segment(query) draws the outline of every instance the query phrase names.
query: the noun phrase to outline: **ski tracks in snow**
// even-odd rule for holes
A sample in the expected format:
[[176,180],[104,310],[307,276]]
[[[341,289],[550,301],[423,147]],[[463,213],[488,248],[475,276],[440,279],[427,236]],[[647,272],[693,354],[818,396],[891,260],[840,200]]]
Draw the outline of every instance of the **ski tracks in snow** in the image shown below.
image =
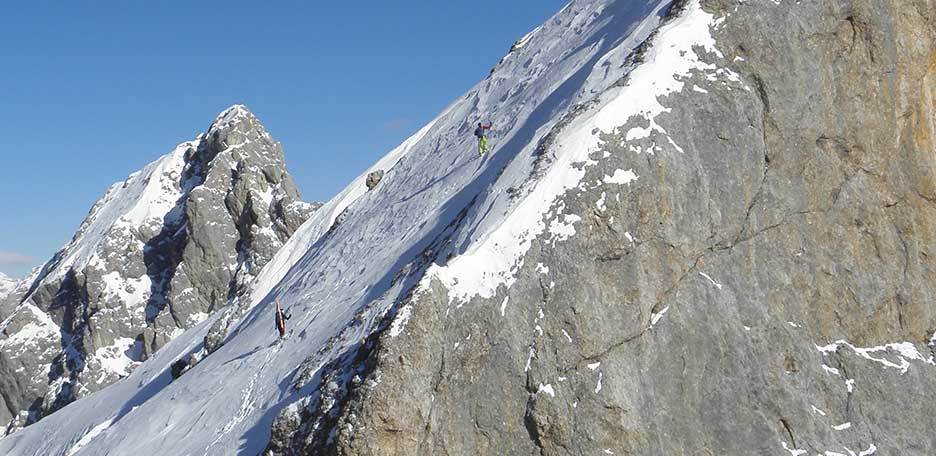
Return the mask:
[[65,454],[65,456],[75,456],[89,443],[95,438],[109,428],[114,421],[114,417],[103,422],[92,428],[75,443]]
[[239,424],[245,421],[248,416],[256,409],[256,405],[253,394],[258,381],[273,357],[274,353],[277,353],[283,344],[281,339],[276,341],[268,348],[267,353],[259,369],[257,369],[246,387],[242,392],[242,398],[241,405],[231,421],[227,422],[217,433],[215,439],[206,447],[204,456],[209,456],[211,448],[220,442]]

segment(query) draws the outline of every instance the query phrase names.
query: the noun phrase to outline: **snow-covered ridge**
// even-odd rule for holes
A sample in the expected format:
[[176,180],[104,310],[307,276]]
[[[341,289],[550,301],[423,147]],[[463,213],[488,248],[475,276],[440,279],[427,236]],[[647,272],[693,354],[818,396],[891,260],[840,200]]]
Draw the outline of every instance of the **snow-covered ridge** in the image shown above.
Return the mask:
[[[561,195],[582,183],[586,167],[574,167],[572,163],[596,164],[588,156],[598,148],[600,141],[595,131],[610,133],[630,117],[640,116],[648,120],[651,126],[644,136],[651,130],[666,133],[653,119],[668,110],[659,100],[669,94],[683,90],[682,78],[693,72],[715,73],[718,68],[701,60],[695,51],[696,47],[720,56],[710,32],[716,18],[701,9],[698,2],[691,2],[685,14],[677,20],[660,28],[656,41],[646,57],[651,64],[637,66],[631,73],[627,85],[609,90],[600,97],[598,107],[585,113],[563,131],[562,140],[554,147],[564,151],[546,175],[537,182],[535,189],[518,204],[504,222],[495,225],[471,245],[470,249],[444,266],[433,266],[425,280],[439,278],[449,290],[450,300],[464,302],[475,296],[491,298],[499,285],[510,286],[514,281],[513,272],[521,266],[522,258],[534,240],[548,230],[555,235],[572,235],[578,216],[555,213],[553,222],[545,223],[542,218]],[[639,178],[630,170],[619,170],[603,182],[607,184],[624,185]]]
[[[22,454],[60,454],[82,441],[78,454],[257,454],[268,444],[271,410],[288,406],[317,387],[313,381],[299,391],[289,387],[298,365],[322,366],[356,346],[393,305],[424,277],[423,260],[432,255],[441,262],[451,253],[449,264],[430,268],[459,300],[491,295],[491,289],[511,283],[511,273],[535,236],[544,236],[553,224],[557,235],[574,236],[577,214],[550,213],[558,195],[578,185],[621,185],[626,173],[609,184],[582,182],[583,170],[572,164],[586,160],[596,144],[591,128],[610,131],[637,114],[650,119],[665,109],[656,98],[683,87],[676,77],[689,71],[714,71],[701,63],[691,46],[715,49],[707,30],[713,20],[694,3],[657,35],[653,57],[632,72],[629,86],[610,89],[622,76],[605,68],[619,68],[660,24],[671,2],[663,0],[629,1],[600,0],[571,3],[529,37],[484,80],[358,178],[308,220],[251,283],[250,311],[234,326],[226,343],[174,382],[166,378],[170,363],[198,348],[216,316],[183,333],[130,374],[128,379],[71,405],[19,433],[0,441],[0,450]],[[570,110],[602,94],[595,105],[565,127],[541,176],[529,181],[537,157],[532,152]],[[291,336],[274,345],[271,304],[277,298],[292,315]],[[494,152],[478,160],[472,126],[481,120],[495,123]],[[364,183],[367,172],[378,169],[387,172],[379,186],[368,192]],[[414,311],[403,309],[390,331],[394,334],[405,332],[405,317]],[[521,187],[529,191],[521,198],[513,201],[506,189]],[[646,81],[659,77],[660,87],[649,91]],[[236,109],[221,116],[224,123],[238,116]],[[106,423],[101,431],[92,423]]]
[[377,170],[389,171],[422,139],[435,123],[434,119],[383,157],[376,163],[362,173],[337,195],[320,207],[286,243],[260,273],[252,287],[257,292],[252,299],[257,304],[269,291],[270,287],[282,280],[285,275],[306,253],[308,247],[314,244],[335,224],[339,216],[368,191],[365,182],[368,174]]
[[182,142],[171,152],[150,163],[140,171],[132,174],[124,181],[113,184],[91,209],[88,216],[70,243],[58,254],[60,258],[51,272],[43,278],[52,279],[60,277],[70,268],[83,268],[93,261],[97,250],[101,243],[108,240],[108,235],[121,230],[146,231],[151,237],[159,232],[169,211],[174,207],[182,193],[179,182],[185,164],[184,157],[187,150],[197,147],[198,143],[194,141]]

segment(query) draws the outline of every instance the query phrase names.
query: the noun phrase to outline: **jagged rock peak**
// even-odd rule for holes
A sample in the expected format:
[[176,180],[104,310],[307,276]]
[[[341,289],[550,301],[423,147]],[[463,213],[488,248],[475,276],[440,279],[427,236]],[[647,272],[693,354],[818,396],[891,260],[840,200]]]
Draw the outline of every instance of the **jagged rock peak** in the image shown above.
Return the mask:
[[[219,154],[230,152],[232,156],[236,159],[242,155],[252,153],[256,155],[255,159],[275,166],[267,171],[271,173],[269,180],[274,181],[279,181],[278,173],[274,168],[285,168],[285,160],[282,145],[275,141],[257,117],[245,105],[237,104],[222,111],[211,124],[204,135],[199,136],[200,143],[197,149],[193,154],[194,160],[201,163],[194,164],[192,171],[196,174],[203,171],[202,167],[215,160]],[[290,177],[288,186],[293,187]],[[247,147],[252,144],[256,147]]]
[[234,104],[220,113],[212,123],[209,129],[209,132],[216,129],[221,128],[244,119],[256,121],[256,117],[244,104]]
[[224,110],[205,132],[114,185],[94,205],[71,241],[48,262],[33,280],[24,281],[11,292],[2,292],[6,282],[0,279],[0,316],[5,317],[0,330],[0,371],[12,373],[0,379],[0,391],[6,399],[0,409],[0,422],[9,423],[8,432],[33,422],[77,398],[100,389],[129,374],[132,369],[186,329],[196,325],[234,298],[271,258],[316,207],[303,202],[285,166],[282,147],[269,134],[256,117],[240,104]]
[[[236,137],[241,141],[247,139],[257,139],[264,138],[272,143],[274,142],[264,126],[254,114],[244,105],[239,104],[235,104],[221,112],[212,123],[209,127],[205,135],[210,141],[214,138],[225,139],[233,135],[244,135]],[[227,141],[224,147],[231,147],[236,145],[236,142]]]

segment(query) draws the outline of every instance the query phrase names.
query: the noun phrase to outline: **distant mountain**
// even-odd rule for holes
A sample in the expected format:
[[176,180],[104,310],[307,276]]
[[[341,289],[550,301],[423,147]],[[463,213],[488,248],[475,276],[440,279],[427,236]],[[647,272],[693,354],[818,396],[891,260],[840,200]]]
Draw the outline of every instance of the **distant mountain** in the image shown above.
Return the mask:
[[70,243],[61,249],[43,268],[17,284],[5,277],[0,278],[0,313],[4,320],[0,326],[0,390],[4,399],[0,415],[9,432],[30,423],[84,395],[90,394],[128,375],[133,368],[179,334],[205,320],[210,313],[224,305],[250,282],[315,207],[302,201],[286,169],[282,148],[244,106],[236,105],[222,112],[203,136],[176,146],[175,150],[114,185],[95,204]]
[[0,299],[6,296],[11,291],[15,288],[17,281],[1,273],[0,274]]

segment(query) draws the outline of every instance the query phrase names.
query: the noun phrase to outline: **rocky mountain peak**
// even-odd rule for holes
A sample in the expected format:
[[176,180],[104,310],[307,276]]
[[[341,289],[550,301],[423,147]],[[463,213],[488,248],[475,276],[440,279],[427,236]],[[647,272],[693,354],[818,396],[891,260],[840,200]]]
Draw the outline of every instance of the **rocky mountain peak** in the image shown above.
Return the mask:
[[[246,106],[235,105],[220,114],[205,134],[177,146],[173,151],[112,186],[95,204],[69,244],[61,249],[24,288],[24,292],[3,299],[4,320],[0,340],[0,371],[10,373],[0,381],[0,390],[7,399],[0,415],[10,431],[30,423],[76,399],[120,379],[173,338],[227,304],[253,278],[316,207],[302,201],[285,164],[283,150]],[[0,281],[0,287],[14,288],[5,281]]]
[[219,152],[229,148],[236,148],[249,141],[265,140],[271,143],[274,142],[262,124],[257,118],[246,106],[238,104],[228,108],[218,115],[209,127],[204,136],[207,140],[211,150]]
[[237,122],[241,120],[246,120],[252,123],[259,124],[255,116],[248,107],[242,104],[235,104],[220,112],[209,128],[208,131],[209,134],[216,129],[224,128],[224,126]]

